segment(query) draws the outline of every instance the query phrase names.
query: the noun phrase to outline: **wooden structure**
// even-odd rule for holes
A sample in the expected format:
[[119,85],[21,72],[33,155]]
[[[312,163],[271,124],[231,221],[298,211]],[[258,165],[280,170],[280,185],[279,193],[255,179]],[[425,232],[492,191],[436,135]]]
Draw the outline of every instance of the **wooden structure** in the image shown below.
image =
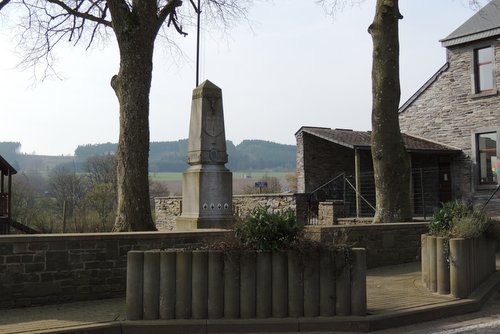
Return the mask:
[[11,221],[12,185],[12,176],[18,172],[0,155],[0,234],[9,234],[10,231]]

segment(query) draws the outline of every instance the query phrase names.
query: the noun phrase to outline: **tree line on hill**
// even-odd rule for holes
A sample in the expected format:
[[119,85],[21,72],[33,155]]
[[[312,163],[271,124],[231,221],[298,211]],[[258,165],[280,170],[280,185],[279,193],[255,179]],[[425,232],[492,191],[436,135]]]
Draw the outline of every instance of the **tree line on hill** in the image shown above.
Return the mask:
[[[283,171],[291,171],[296,169],[296,145],[287,145],[261,140],[245,140],[236,146],[231,140],[226,142],[229,161],[226,165],[230,170],[239,171],[264,170]],[[118,145],[114,143],[93,144],[81,145],[76,148],[74,157],[63,156],[55,157],[44,157],[25,154],[21,154],[21,144],[17,142],[0,142],[0,154],[18,170],[32,170],[39,167],[38,171],[47,171],[58,165],[74,170],[84,172],[87,159],[94,156],[114,154]],[[149,172],[183,172],[187,167],[187,155],[188,139],[177,140],[179,141],[157,142],[150,143]]]
[[[261,140],[244,140],[238,146],[228,140],[226,143],[229,160],[226,165],[229,169],[238,171],[257,170],[267,170],[284,171],[295,170],[296,162],[296,149],[295,145],[287,145]],[[186,160],[188,145],[188,139],[177,140],[179,141],[157,142],[150,143],[149,166],[149,172],[181,172],[185,170],[187,166]],[[91,156],[111,153],[116,151],[117,144],[107,143],[105,144],[100,144],[79,146],[75,151],[75,157],[79,160],[84,160]]]

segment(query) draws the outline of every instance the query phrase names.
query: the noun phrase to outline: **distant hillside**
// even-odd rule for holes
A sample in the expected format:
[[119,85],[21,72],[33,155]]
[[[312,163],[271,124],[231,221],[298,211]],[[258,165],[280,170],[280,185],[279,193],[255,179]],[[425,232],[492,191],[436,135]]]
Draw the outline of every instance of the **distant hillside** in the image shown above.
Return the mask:
[[[226,142],[229,157],[228,168],[234,171],[270,170],[275,171],[288,171],[295,170],[296,162],[296,145],[288,145],[260,140],[245,140],[235,146],[231,140]],[[79,145],[75,151],[75,156],[39,156],[20,154],[21,143],[0,142],[0,154],[20,170],[31,170],[46,171],[60,164],[66,165],[72,169],[83,170],[85,161],[91,156],[116,153],[117,144],[113,143]],[[150,150],[149,168],[151,172],[183,172],[187,166],[186,159],[188,142],[186,138],[178,141],[160,142],[151,142]]]
[[51,156],[22,154],[20,154],[21,147],[21,143],[15,142],[0,142],[0,154],[15,168],[19,171],[37,171],[41,172],[50,170],[57,166],[65,164],[73,165],[74,157],[70,156]]

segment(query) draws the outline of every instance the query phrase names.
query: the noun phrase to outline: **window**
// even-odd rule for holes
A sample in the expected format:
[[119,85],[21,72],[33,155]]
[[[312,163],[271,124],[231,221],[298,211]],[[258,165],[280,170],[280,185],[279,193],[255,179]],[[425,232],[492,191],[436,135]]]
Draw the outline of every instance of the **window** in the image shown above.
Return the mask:
[[498,179],[497,177],[498,173],[497,148],[497,132],[489,132],[487,133],[481,133],[476,135],[476,150],[476,154],[479,176],[479,184],[481,185],[496,184]]
[[493,47],[487,47],[474,50],[474,64],[475,92],[478,93],[494,89],[494,64]]

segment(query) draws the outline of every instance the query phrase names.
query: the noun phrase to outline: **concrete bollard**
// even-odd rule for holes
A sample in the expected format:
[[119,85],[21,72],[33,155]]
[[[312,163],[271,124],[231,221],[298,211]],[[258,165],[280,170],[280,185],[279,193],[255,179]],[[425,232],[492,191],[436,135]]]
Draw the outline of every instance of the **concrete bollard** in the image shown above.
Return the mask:
[[287,263],[287,252],[276,251],[272,253],[272,317],[278,318],[282,318],[287,317],[288,313],[287,307],[288,301],[288,286]]
[[223,273],[224,269],[223,263],[223,253],[219,251],[209,251],[208,256],[208,319],[216,319],[224,317],[224,277]]
[[178,250],[176,257],[176,296],[175,311],[176,319],[190,319],[192,314],[192,286],[191,288],[192,280],[192,252],[185,250]]
[[160,319],[175,319],[176,282],[176,251],[172,250],[168,251],[164,251],[160,252],[160,287],[159,310],[159,315]]
[[127,257],[127,271],[126,294],[126,318],[129,320],[141,320],[143,315],[143,268],[144,252],[140,251],[129,251]]
[[239,267],[240,260],[239,253],[235,252],[225,253],[224,260],[224,318],[240,318],[240,271]]
[[427,235],[422,233],[421,238],[421,265],[422,283],[424,287],[428,288],[428,280],[429,274],[428,270],[429,264],[429,259],[427,249]]
[[319,267],[319,253],[317,249],[310,249],[305,254],[306,258],[304,260],[304,317],[314,317],[319,316],[320,310],[320,299],[319,301],[320,293],[320,281],[319,276],[320,272]]
[[335,302],[336,298],[335,293],[335,252],[332,250],[322,250],[320,253],[320,298],[319,302],[320,306],[320,316],[326,316],[326,317],[335,315]]
[[479,264],[476,260],[478,259],[478,254],[477,254],[479,246],[479,243],[477,238],[471,238],[469,242],[470,242],[469,258],[468,265],[470,266],[468,271],[470,275],[469,288],[469,293],[471,293],[479,283],[479,274],[478,270]]
[[436,245],[437,245],[436,241],[436,237],[432,236],[428,236],[427,241],[427,248],[429,259],[429,282],[428,287],[431,292],[437,292],[437,268]]
[[297,252],[290,250],[288,252],[288,317],[302,317],[304,314],[303,281],[302,260]]
[[436,237],[436,268],[437,292],[440,294],[450,294],[450,271],[448,262],[449,250],[449,243],[447,238],[441,237]]
[[469,283],[468,281],[466,261],[467,261],[466,256],[467,249],[465,239],[461,238],[454,239],[450,239],[450,288],[452,296],[456,298],[466,298],[468,294],[468,287]]
[[346,249],[341,249],[336,252],[335,262],[336,266],[336,314],[346,316],[351,314],[351,288],[350,265],[352,255],[350,250]]
[[496,255],[497,243],[496,239],[487,237],[488,243],[488,266],[489,270],[488,271],[489,275],[493,274],[496,270]]
[[192,319],[208,319],[208,252],[204,250],[196,250],[192,252]]
[[366,250],[363,248],[353,248],[352,251],[351,278],[351,315],[362,316],[366,315],[367,311],[367,301],[366,278]]
[[144,251],[144,267],[143,290],[143,320],[155,320],[159,318],[159,306],[160,284],[160,250]]
[[245,251],[241,253],[240,262],[240,317],[244,319],[255,318],[256,314],[256,251]]
[[272,252],[257,252],[256,265],[256,318],[267,318],[272,316]]

